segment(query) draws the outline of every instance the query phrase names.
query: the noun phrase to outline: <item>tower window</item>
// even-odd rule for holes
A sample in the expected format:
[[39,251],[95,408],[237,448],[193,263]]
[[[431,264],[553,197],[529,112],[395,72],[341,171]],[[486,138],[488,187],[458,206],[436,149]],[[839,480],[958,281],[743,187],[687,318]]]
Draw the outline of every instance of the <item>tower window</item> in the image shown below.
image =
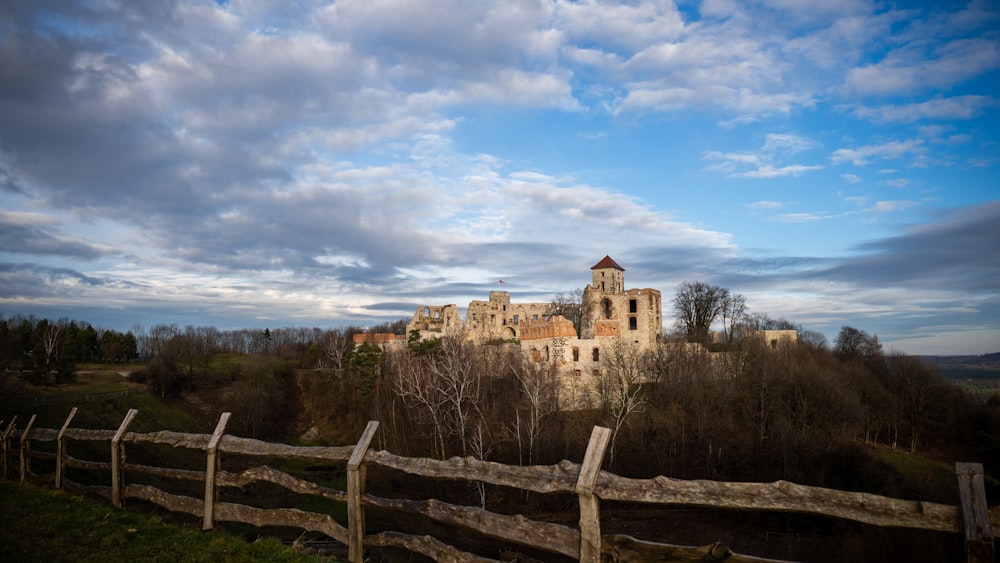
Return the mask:
[[592,359],[595,363],[596,362],[600,361],[600,356],[599,347],[594,347],[592,353]]
[[633,316],[629,318],[629,330],[633,331],[637,330],[637,318]]
[[629,302],[629,312],[634,314],[637,313],[637,300],[635,299],[630,299]]

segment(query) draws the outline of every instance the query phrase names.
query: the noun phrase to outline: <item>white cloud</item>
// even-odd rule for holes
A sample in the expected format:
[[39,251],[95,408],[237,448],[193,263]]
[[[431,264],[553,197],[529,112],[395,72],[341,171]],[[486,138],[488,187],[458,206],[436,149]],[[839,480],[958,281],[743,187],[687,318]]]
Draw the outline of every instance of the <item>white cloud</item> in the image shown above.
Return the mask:
[[765,134],[765,141],[757,152],[732,152],[706,151],[703,155],[703,160],[714,162],[708,166],[708,170],[719,171],[736,178],[773,178],[789,176],[798,176],[806,172],[821,169],[822,165],[783,164],[779,162],[790,156],[817,147],[816,143],[810,139],[795,134]]
[[845,81],[847,88],[854,93],[865,95],[888,95],[926,91],[933,88],[945,88],[973,77],[1000,67],[1000,44],[994,39],[970,38],[950,40],[935,47],[929,55],[919,50],[924,42],[915,42],[890,52],[886,57],[877,63],[852,69],[847,73]]
[[789,214],[785,214],[779,215],[774,218],[777,221],[785,223],[805,223],[818,221],[824,218],[819,215],[811,213],[791,213]]
[[749,208],[757,210],[758,209],[778,209],[783,207],[782,202],[763,200],[759,201],[753,202],[747,205]]
[[845,173],[840,176],[847,182],[851,184],[855,184],[860,182],[861,178],[854,174],[849,173]]
[[981,116],[985,110],[1000,106],[1000,102],[996,98],[979,95],[966,95],[947,98],[937,98],[915,103],[896,105],[884,105],[876,107],[856,107],[851,110],[854,115],[862,119],[867,119],[879,122],[899,122],[908,123],[924,120],[970,120]]
[[872,206],[866,209],[866,211],[874,213],[883,213],[901,211],[911,208],[917,205],[917,202],[906,200],[890,200],[886,201],[878,201]]
[[856,166],[863,166],[869,164],[875,159],[889,160],[902,158],[908,154],[921,153],[923,141],[918,139],[912,139],[904,141],[893,141],[878,145],[868,145],[853,149],[844,148],[836,150],[830,157],[833,163],[851,162]]
[[754,170],[731,174],[732,177],[755,178],[774,178],[788,176],[798,176],[805,172],[822,169],[823,167],[819,165],[791,165],[779,167],[775,167],[770,165],[763,165]]

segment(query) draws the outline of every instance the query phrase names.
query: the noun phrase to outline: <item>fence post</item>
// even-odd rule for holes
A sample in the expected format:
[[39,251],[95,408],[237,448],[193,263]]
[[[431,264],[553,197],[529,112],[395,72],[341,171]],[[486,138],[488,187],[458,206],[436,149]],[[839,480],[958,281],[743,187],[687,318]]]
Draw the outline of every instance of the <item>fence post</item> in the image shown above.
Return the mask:
[[970,463],[958,462],[955,467],[958,480],[960,505],[959,509],[964,535],[966,556],[968,563],[985,563],[994,561],[994,546],[990,520],[985,493],[983,465],[976,463]]
[[360,496],[364,495],[366,471],[363,459],[369,448],[379,425],[379,421],[369,421],[362,435],[351,454],[347,464],[349,547],[348,557],[349,563],[361,563],[364,559],[365,515]]
[[30,443],[29,434],[36,419],[37,415],[33,414],[26,427],[22,432],[20,438],[20,482],[25,482],[30,471]]
[[8,468],[8,457],[9,439],[14,430],[17,419],[16,414],[9,423],[6,429],[2,432],[2,436],[0,436],[0,447],[2,447],[2,451],[3,479],[6,480]]
[[580,562],[596,563],[600,561],[601,555],[601,537],[599,500],[593,493],[600,472],[600,468],[610,439],[610,429],[595,425],[583,461],[575,488],[578,495],[580,508]]
[[65,476],[65,460],[66,452],[64,435],[67,430],[69,425],[77,412],[77,407],[73,407],[63,425],[57,437],[56,467],[55,484],[55,489],[61,489],[63,485],[63,481]]
[[122,465],[124,461],[124,450],[121,445],[121,441],[127,429],[138,413],[138,409],[129,409],[111,442],[111,466],[112,471],[111,496],[111,501],[113,506],[120,509],[123,508],[122,501],[123,484],[122,483]]
[[217,454],[219,443],[225,431],[231,412],[223,412],[206,448],[207,456],[207,462],[205,484],[205,496],[203,513],[203,530],[210,530],[214,528],[215,520],[214,516],[215,506],[218,500],[218,489],[216,485],[216,475],[220,465],[220,461]]

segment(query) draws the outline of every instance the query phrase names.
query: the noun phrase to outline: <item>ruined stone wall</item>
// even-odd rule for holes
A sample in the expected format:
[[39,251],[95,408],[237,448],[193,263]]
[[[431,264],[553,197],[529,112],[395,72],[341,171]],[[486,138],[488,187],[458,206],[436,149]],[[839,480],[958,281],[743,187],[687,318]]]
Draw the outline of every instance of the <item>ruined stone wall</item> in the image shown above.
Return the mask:
[[609,294],[589,285],[584,292],[584,317],[581,329],[581,337],[586,338],[615,337],[626,338],[643,346],[651,345],[656,342],[661,333],[662,321],[661,299],[659,290],[649,289],[631,289],[615,294]]
[[798,334],[796,330],[764,330],[759,332],[764,341],[765,345],[769,348],[773,349],[797,343],[797,338]]
[[421,337],[429,337],[440,336],[447,332],[461,330],[463,325],[460,312],[455,304],[440,306],[421,306],[417,308],[415,314],[407,325],[407,335],[414,330],[420,331]]
[[560,338],[577,339],[577,334],[572,322],[558,314],[547,319],[542,318],[525,320],[520,322],[518,338],[523,342],[529,340],[551,338]]
[[369,344],[382,345],[405,344],[407,339],[406,335],[399,335],[387,333],[358,333],[351,336],[355,345]]
[[509,293],[504,291],[490,292],[490,297],[488,301],[479,300],[470,302],[467,312],[465,325],[469,332],[471,338],[483,340],[498,338],[507,340],[521,338],[523,325],[527,322],[544,321],[551,307],[549,303],[511,303]]

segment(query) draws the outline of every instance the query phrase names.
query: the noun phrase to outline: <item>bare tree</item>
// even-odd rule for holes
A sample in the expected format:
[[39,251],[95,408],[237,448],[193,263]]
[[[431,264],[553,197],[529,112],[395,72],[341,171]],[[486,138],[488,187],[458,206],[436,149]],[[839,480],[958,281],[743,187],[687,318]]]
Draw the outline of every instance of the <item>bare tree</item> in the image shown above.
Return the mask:
[[631,414],[642,412],[646,404],[646,399],[643,386],[644,382],[645,363],[643,355],[636,344],[616,340],[602,360],[599,383],[607,414],[607,424],[612,431],[609,449],[609,466],[614,464],[616,440]]
[[437,455],[443,460],[446,455],[446,448],[444,434],[443,409],[447,400],[428,365],[432,359],[428,357],[415,357],[407,350],[392,354],[396,360],[395,373],[396,371],[395,391],[408,409],[416,422],[430,424],[434,446]]
[[848,326],[843,326],[835,341],[834,353],[843,360],[859,359],[868,361],[882,357],[882,347],[876,335],[870,335],[865,331]]
[[[556,398],[557,367],[555,363],[543,365],[525,361],[521,360],[512,366],[512,371],[518,382],[524,406],[515,410],[514,433],[518,441],[520,461],[523,465],[526,456],[528,466],[533,463],[536,444],[542,428],[542,419],[548,414],[558,409]],[[522,436],[528,441],[526,448],[522,446]]]
[[560,293],[554,296],[552,301],[549,306],[548,315],[559,315],[571,321],[578,335],[580,334],[583,315],[582,296],[584,291],[580,288],[576,288],[567,294]]
[[469,433],[481,416],[481,406],[483,387],[482,373],[473,367],[474,353],[472,349],[475,345],[468,341],[464,335],[450,335],[443,338],[439,352],[429,366],[431,372],[442,392],[444,399],[444,411],[446,427],[449,433],[458,438],[462,456],[469,455]]
[[345,331],[335,329],[327,332],[324,350],[326,356],[332,363],[338,373],[342,373],[344,359],[349,347],[350,339]]
[[723,335],[724,339],[727,344],[731,343],[734,339],[737,328],[744,318],[746,314],[746,304],[745,297],[740,294],[729,292],[727,291],[722,300],[722,305],[720,311],[723,329]]
[[719,316],[729,292],[727,289],[698,281],[693,282],[682,282],[673,301],[673,310],[689,341],[694,342],[707,343],[710,328],[712,324]]
[[418,356],[409,352],[401,353],[395,388],[397,393],[407,406],[414,410],[418,418],[431,424],[439,455],[443,458],[447,455],[447,435],[457,439],[461,455],[465,456],[470,454],[471,434],[483,419],[484,373],[483,364],[488,363],[481,347],[477,356],[476,345],[468,341],[462,333],[443,337],[438,348],[432,353]]
[[60,340],[60,336],[63,328],[61,324],[53,323],[48,323],[44,331],[41,336],[41,340],[44,350],[46,367],[50,366],[53,356],[58,348]]

